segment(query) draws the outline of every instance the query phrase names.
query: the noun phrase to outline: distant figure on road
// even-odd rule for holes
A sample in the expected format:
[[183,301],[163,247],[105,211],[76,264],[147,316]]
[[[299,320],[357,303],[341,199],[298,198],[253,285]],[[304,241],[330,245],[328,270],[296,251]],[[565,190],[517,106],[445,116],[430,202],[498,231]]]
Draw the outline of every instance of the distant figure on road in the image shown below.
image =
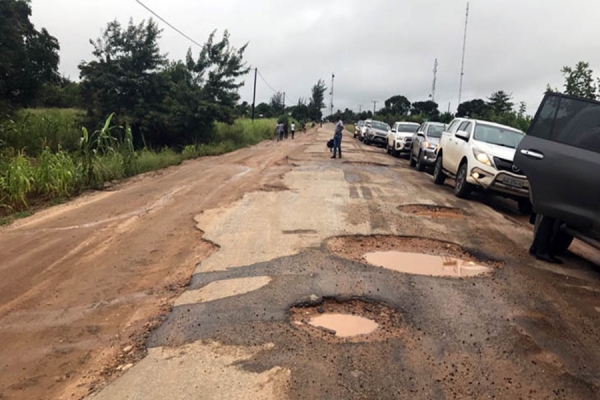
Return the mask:
[[278,123],[276,126],[275,131],[277,139],[277,142],[283,140],[283,125],[282,123]]
[[290,127],[291,131],[291,136],[292,140],[294,139],[295,131],[295,124],[296,123],[292,122]]
[[331,158],[335,159],[336,157],[336,149],[339,153],[339,158],[342,158],[341,145],[343,134],[344,125],[342,120],[341,116],[335,126],[335,131],[333,139],[334,140],[333,155]]

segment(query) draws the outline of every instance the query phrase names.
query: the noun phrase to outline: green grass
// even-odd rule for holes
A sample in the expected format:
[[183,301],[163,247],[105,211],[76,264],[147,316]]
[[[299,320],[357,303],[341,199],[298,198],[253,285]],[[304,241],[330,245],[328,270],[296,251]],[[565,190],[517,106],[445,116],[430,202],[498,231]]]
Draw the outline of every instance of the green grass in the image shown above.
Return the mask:
[[[117,140],[110,136],[113,128],[110,117],[103,128],[91,133],[86,130],[79,130],[76,137],[73,129],[80,114],[78,110],[27,110],[20,113],[21,122],[7,121],[10,129],[1,132],[10,133],[0,138],[0,216],[4,216],[0,223],[9,223],[21,214],[29,212],[33,204],[38,206],[63,201],[78,194],[83,190],[93,188],[102,188],[104,183],[179,164],[185,160],[199,157],[220,155],[273,138],[276,119],[259,119],[254,122],[242,118],[231,125],[215,123],[212,143],[185,146],[180,153],[168,148],[157,151],[146,149],[134,151],[130,129],[125,131],[124,139]],[[42,144],[41,148],[36,147],[38,142]]]
[[355,125],[353,124],[347,124],[349,125],[345,125],[345,129],[351,133],[354,133],[355,131]]

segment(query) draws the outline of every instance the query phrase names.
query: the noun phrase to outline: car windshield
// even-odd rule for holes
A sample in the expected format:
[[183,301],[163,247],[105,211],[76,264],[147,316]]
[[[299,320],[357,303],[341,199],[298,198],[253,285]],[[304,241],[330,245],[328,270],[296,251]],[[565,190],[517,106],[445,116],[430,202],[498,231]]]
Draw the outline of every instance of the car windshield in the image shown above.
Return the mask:
[[399,132],[413,133],[417,131],[419,127],[419,125],[405,124],[399,124],[397,130]]
[[525,135],[522,132],[506,128],[483,124],[477,124],[473,139],[479,141],[511,148],[517,148],[521,141]]
[[377,121],[373,121],[372,124],[373,129],[384,130],[386,131],[390,129],[389,125],[385,123]]
[[444,126],[442,125],[430,125],[428,129],[427,134],[428,137],[437,138],[441,138],[442,135],[444,131]]

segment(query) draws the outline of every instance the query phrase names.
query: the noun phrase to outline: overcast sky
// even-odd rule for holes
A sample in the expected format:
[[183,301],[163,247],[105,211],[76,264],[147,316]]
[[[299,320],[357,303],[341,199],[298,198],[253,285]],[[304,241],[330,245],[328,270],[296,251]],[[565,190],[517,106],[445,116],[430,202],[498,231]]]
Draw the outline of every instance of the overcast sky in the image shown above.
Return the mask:
[[[466,0],[228,0],[208,1],[176,0],[141,0],[149,7],[197,41],[203,43],[212,30],[230,30],[232,42],[238,47],[249,41],[246,59],[249,65],[259,68],[265,78],[275,89],[287,92],[288,106],[300,97],[309,97],[312,85],[321,77],[330,87],[331,73],[336,73],[334,108],[373,109],[373,100],[379,101],[378,109],[385,99],[397,94],[405,95],[410,101],[427,100],[431,92],[434,59],[438,59],[439,65],[436,98],[441,110],[457,108]],[[600,53],[597,42],[600,37],[600,0],[471,0],[463,92],[463,101],[486,96],[501,89],[513,94],[515,102],[527,101],[529,113],[535,112],[547,84],[562,86],[561,67],[585,60],[600,72]],[[125,24],[131,17],[136,23],[152,16],[134,0],[32,0],[33,21],[37,28],[45,27],[59,39],[61,47],[61,73],[75,79],[79,78],[78,63],[92,58],[89,38],[98,38],[108,21],[116,19]],[[164,30],[160,48],[172,59],[182,59],[190,45],[196,53],[198,48],[159,21]],[[257,102],[268,101],[273,92],[259,79]],[[252,76],[248,76],[240,93],[244,101],[252,102]]]

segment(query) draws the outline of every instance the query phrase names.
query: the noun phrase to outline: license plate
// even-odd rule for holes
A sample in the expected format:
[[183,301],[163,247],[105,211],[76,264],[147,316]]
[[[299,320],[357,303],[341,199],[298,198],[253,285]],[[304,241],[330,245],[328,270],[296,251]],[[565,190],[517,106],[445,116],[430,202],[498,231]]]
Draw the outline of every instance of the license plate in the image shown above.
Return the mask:
[[522,182],[519,180],[508,177],[504,176],[506,177],[503,177],[502,182],[507,185],[512,187],[519,188],[519,189],[523,188],[523,182]]

